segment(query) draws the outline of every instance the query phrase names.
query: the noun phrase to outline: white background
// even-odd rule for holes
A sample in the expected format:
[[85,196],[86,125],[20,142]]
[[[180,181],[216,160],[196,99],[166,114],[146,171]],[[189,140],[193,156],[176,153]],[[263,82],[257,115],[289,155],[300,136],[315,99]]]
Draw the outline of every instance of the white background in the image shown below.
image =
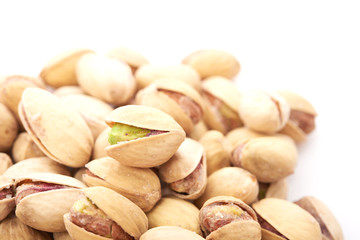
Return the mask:
[[359,239],[359,204],[360,119],[359,115],[360,101],[359,73],[360,69],[360,8],[358,3],[346,1],[221,1],[100,1],[0,1],[0,74],[17,74],[38,75],[45,62],[64,50],[76,47],[86,47],[102,52],[121,45],[136,49],[155,64],[175,64],[192,51],[204,48],[217,48],[227,50],[238,58],[243,68],[237,78],[238,88],[290,89],[302,95],[312,102],[319,114],[316,120],[317,128],[309,137],[307,142],[300,145],[298,164],[295,174],[290,177],[290,191],[289,200],[296,200],[305,195],[313,195],[319,198],[330,207],[342,225],[346,239]]

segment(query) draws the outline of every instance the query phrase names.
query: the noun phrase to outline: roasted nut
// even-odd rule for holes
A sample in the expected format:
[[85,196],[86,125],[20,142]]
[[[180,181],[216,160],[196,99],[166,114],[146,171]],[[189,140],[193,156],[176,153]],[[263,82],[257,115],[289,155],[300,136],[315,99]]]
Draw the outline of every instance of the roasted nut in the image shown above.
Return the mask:
[[202,232],[208,237],[205,239],[222,240],[261,240],[261,228],[259,224],[255,213],[252,208],[239,199],[228,196],[217,196],[206,201],[200,211],[200,221]]
[[265,133],[274,133],[280,130],[285,125],[289,118],[290,112],[290,108],[287,102],[279,95],[275,93],[266,92],[262,91],[247,91],[242,94],[240,101],[239,108],[239,114],[245,125],[253,130]]
[[296,146],[292,139],[284,135],[283,137],[273,136],[275,137],[261,137],[252,139],[247,142],[236,147],[232,155],[231,161],[234,166],[241,167],[254,174],[259,181],[267,183],[270,182],[274,182],[288,176],[294,172],[297,160],[297,151]]
[[77,65],[76,72],[79,84],[84,91],[84,92],[105,102],[118,106],[127,103],[133,96],[135,92],[136,86],[135,80],[132,74],[130,67],[125,63],[112,58],[91,53],[82,56],[79,60]]
[[84,167],[80,168],[73,174],[73,176],[74,178],[82,182],[84,182],[83,179],[83,174],[85,174],[86,170],[86,168]]
[[249,204],[255,201],[258,195],[259,189],[258,183],[256,177],[247,171],[241,168],[233,167],[226,167],[213,172],[208,178],[207,185],[206,189],[204,193],[200,198],[195,201],[195,205],[200,208],[202,207],[205,202],[209,199],[213,197],[220,196],[232,196],[238,198],[243,201],[247,204]]
[[63,97],[68,95],[79,94],[85,94],[81,87],[77,86],[65,86],[58,88],[52,93],[58,97]]
[[173,80],[177,80],[185,82],[194,87],[195,89],[200,90],[200,78],[197,72],[191,67],[187,65],[179,64],[180,65],[159,66],[148,64],[143,65],[136,71],[135,76],[138,88],[140,89],[144,88],[152,83],[156,80],[166,78],[170,81]]
[[210,77],[212,78],[205,79],[202,83],[203,94],[205,105],[205,112],[204,119],[208,127],[211,129],[217,130],[225,134],[231,130],[242,126],[243,124],[240,118],[238,113],[238,109],[240,94],[235,84],[222,77]]
[[131,68],[133,73],[141,66],[145,64],[148,64],[149,62],[146,58],[136,51],[130,48],[124,47],[116,47],[107,52],[107,56],[120,60],[128,64]]
[[12,155],[14,160],[14,162],[19,162],[26,159],[36,157],[40,157],[45,156],[45,155],[35,143],[29,135],[28,133],[24,132],[20,134],[19,134],[15,141],[13,145],[12,151]]
[[215,130],[211,130],[203,135],[199,142],[202,144],[205,150],[207,165],[207,176],[218,170],[224,167],[230,167],[230,146],[229,142],[225,139],[223,134]]
[[281,239],[298,240],[310,239],[315,240],[321,240],[322,237],[319,224],[316,221],[310,214],[295,204],[282,199],[270,198],[266,198],[253,204],[253,208],[257,214],[258,220],[262,228],[262,239],[265,240]]
[[92,50],[86,49],[73,49],[65,52],[48,61],[40,73],[40,78],[44,79],[45,83],[55,88],[67,85],[78,85],[77,78],[75,72],[76,65],[80,57],[85,54],[93,52]]
[[89,160],[93,145],[93,139],[91,132],[80,114],[64,105],[58,98],[45,90],[33,88],[27,88],[24,92],[19,107],[19,112],[21,120],[26,130],[41,150],[50,158],[62,164],[73,167],[80,167],[86,164]]
[[53,233],[53,236],[54,240],[72,240],[69,234],[67,233],[69,232],[56,232],[58,233]]
[[199,123],[195,124],[193,129],[191,133],[190,132],[189,137],[197,141],[199,141],[204,134],[208,131],[208,128],[203,120],[202,119]]
[[110,146],[110,144],[108,140],[108,138],[111,128],[107,127],[97,136],[96,141],[95,141],[93,150],[92,159],[97,159],[108,156],[107,155],[105,149],[106,147]]
[[1,221],[6,218],[9,213],[12,212],[15,207],[15,199],[14,194],[15,196],[14,186],[14,182],[12,179],[4,177],[5,176],[0,176],[0,221]]
[[232,130],[226,134],[226,140],[230,142],[231,146],[230,152],[231,152],[238,146],[242,144],[243,144],[251,139],[259,137],[262,137],[269,136],[268,134],[264,134],[259,132],[254,131],[246,127],[241,127]]
[[319,223],[323,237],[322,235],[322,240],[342,240],[344,239],[341,227],[333,214],[327,206],[323,202],[316,198],[310,196],[306,196],[295,202],[299,206],[311,214],[316,220]]
[[4,172],[3,176],[14,179],[25,176],[32,173],[42,172],[47,173],[53,173],[70,176],[68,175],[70,175],[69,169],[64,166],[54,161],[47,157],[38,157],[34,158],[29,158],[17,163],[10,167]]
[[74,203],[70,210],[70,212],[64,215],[64,220],[66,228],[72,240],[95,239],[105,239],[124,240],[139,239],[141,235],[148,229],[148,221],[146,216],[142,210],[128,199],[110,189],[103,187],[92,187],[84,189],[81,198]]
[[159,167],[159,175],[162,180],[168,184],[174,195],[180,198],[185,199],[195,199],[199,197],[205,190],[206,184],[206,158],[203,146],[198,142],[187,137],[184,142],[180,146],[177,151],[171,159]]
[[5,153],[1,153],[0,151],[0,175],[2,175],[7,169],[13,165],[11,158]]
[[287,199],[288,191],[288,183],[286,178],[284,178],[272,183],[259,183],[259,195],[258,199],[260,200],[264,198],[278,198],[286,200]]
[[128,105],[114,109],[106,119],[106,122],[112,129],[109,134],[109,141],[111,145],[106,148],[107,154],[120,162],[124,165],[129,166],[146,168],[160,165],[169,160],[176,151],[185,138],[185,132],[181,127],[172,117],[157,109],[145,106]]
[[4,152],[10,149],[17,135],[18,131],[18,124],[14,116],[6,106],[1,103],[0,104],[0,137],[0,152]]
[[150,106],[161,110],[173,117],[182,127],[186,133],[190,134],[195,124],[196,124],[203,118],[203,106],[202,99],[198,92],[193,87],[186,83],[176,80],[172,81],[165,79],[157,80],[153,83],[137,93],[136,98],[136,104]]
[[150,212],[146,213],[149,221],[149,228],[152,228],[162,226],[178,226],[196,233],[202,235],[200,228],[199,215],[199,209],[194,205],[188,201],[176,198],[163,197]]
[[190,240],[204,240],[204,238],[203,238],[194,232],[191,231],[177,226],[163,226],[159,227],[153,228],[145,232],[140,238],[140,240],[169,240],[167,239],[176,240],[185,240],[183,239]]
[[15,183],[16,191],[15,204],[16,202],[16,216],[25,224],[36,229],[49,232],[61,232],[66,231],[63,220],[63,215],[70,209],[72,205],[79,197],[81,193],[81,188],[85,187],[82,183],[74,178],[62,175],[50,173],[34,173],[17,179]]
[[130,200],[140,207],[145,212],[149,211],[161,197],[161,188],[158,176],[151,170],[124,166],[117,161],[109,157],[104,157],[106,158],[97,159],[90,162],[86,165],[86,169],[83,180],[87,186],[102,186],[107,187],[117,192]]

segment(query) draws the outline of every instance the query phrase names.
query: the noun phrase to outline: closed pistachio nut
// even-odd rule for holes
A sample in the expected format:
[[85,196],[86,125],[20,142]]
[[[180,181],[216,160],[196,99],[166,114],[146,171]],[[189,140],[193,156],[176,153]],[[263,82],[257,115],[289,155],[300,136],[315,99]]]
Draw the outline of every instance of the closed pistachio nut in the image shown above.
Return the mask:
[[85,94],[83,90],[78,86],[64,86],[59,88],[58,88],[55,90],[54,90],[53,94],[59,97],[61,97],[74,94]]
[[127,105],[116,109],[110,113],[106,119],[106,123],[112,128],[109,134],[109,140],[110,146],[106,147],[106,151],[109,156],[117,160],[124,165],[129,166],[147,168],[161,165],[171,158],[185,138],[185,132],[177,122],[169,115],[157,109],[151,107],[143,106]]
[[311,214],[316,220],[319,223],[323,237],[323,240],[343,240],[344,238],[342,230],[340,225],[331,211],[323,202],[316,198],[311,196],[306,196],[295,202],[299,206]]
[[236,128],[227,133],[226,136],[227,141],[229,141],[231,145],[231,147],[230,151],[232,152],[238,145],[243,144],[251,139],[259,137],[263,137],[268,136],[270,135],[254,131],[246,127],[239,127],[241,128]]
[[14,162],[19,162],[26,159],[36,157],[40,157],[45,156],[45,155],[32,139],[27,132],[24,132],[19,134],[15,141],[13,145],[12,151],[12,155],[14,160]]
[[78,85],[77,78],[75,72],[76,66],[79,59],[82,55],[93,52],[92,50],[86,49],[71,49],[60,54],[47,62],[41,71],[40,76],[45,82],[48,85],[55,88],[68,85]]
[[247,171],[241,168],[235,167],[226,167],[218,170],[213,173],[208,177],[206,190],[202,196],[195,201],[195,205],[200,208],[202,207],[205,202],[209,199],[213,197],[220,196],[232,196],[238,198],[247,204],[250,204],[256,200],[258,195],[259,189],[258,183],[256,177]]
[[168,239],[177,240],[185,240],[183,239],[190,240],[205,240],[201,236],[189,230],[176,226],[161,226],[159,227],[153,228],[145,232],[140,238],[140,240],[170,240]]
[[278,94],[262,91],[257,91],[253,90],[243,92],[240,100],[239,109],[239,114],[245,125],[253,130],[265,133],[274,133],[278,131],[284,127],[289,118],[290,113],[290,109],[289,105],[285,100],[285,99]]
[[269,240],[278,239],[299,240],[309,239],[316,240],[321,240],[322,238],[320,227],[317,221],[307,212],[295,204],[282,199],[272,198],[266,198],[253,204],[252,206],[256,213],[260,224],[262,228],[262,240]]
[[69,234],[67,233],[69,232],[56,232],[58,233],[53,233],[53,236],[54,240],[72,240]]
[[161,196],[161,188],[158,176],[150,169],[137,168],[125,166],[110,157],[106,157],[93,160],[86,165],[86,170],[83,176],[83,181],[89,186],[102,186],[107,187],[117,192],[130,200],[140,207],[144,212],[148,212],[154,206]]
[[12,179],[2,176],[0,176],[0,221],[1,221],[7,217],[10,212],[12,212],[15,207],[15,197],[14,182]]
[[270,183],[259,183],[259,195],[258,199],[260,200],[264,198],[278,198],[286,200],[287,199],[288,191],[288,183],[287,178],[284,178],[277,181]]
[[203,78],[214,76],[220,76],[225,77],[230,79],[237,75],[240,70],[240,65],[238,61],[234,56],[227,52],[222,50],[212,49],[205,49],[203,50],[195,51],[184,59],[182,62],[189,65],[195,69],[199,74]]
[[149,221],[149,228],[152,228],[162,226],[178,226],[196,233],[202,235],[200,228],[199,215],[199,209],[194,205],[188,201],[172,197],[163,197],[150,212],[146,213]]
[[228,196],[217,196],[206,201],[200,211],[200,222],[202,231],[208,237],[205,239],[214,240],[261,240],[261,228],[259,224],[255,213],[252,208],[239,199]]
[[8,154],[4,153],[1,153],[0,151],[0,175],[2,175],[7,169],[13,165],[12,161]]
[[43,152],[50,158],[64,165],[72,167],[80,167],[86,164],[90,157],[93,145],[93,139],[91,132],[86,123],[77,111],[69,108],[58,98],[52,94],[44,90],[35,88],[27,88],[24,92],[19,107],[20,118],[26,130],[33,140]]
[[116,47],[112,49],[107,52],[107,56],[120,60],[128,64],[131,68],[133,73],[141,66],[145,64],[148,64],[149,62],[145,57],[138,52],[133,49],[126,47],[120,46],[122,47]]
[[110,144],[108,140],[109,133],[111,129],[110,127],[106,127],[98,136],[95,141],[93,150],[92,159],[96,159],[104,157],[107,157],[106,151],[106,147],[110,146]]
[[66,228],[72,240],[81,240],[85,239],[94,240],[108,239],[125,240],[131,239],[138,240],[143,233],[148,229],[148,221],[146,215],[139,207],[129,200],[111,189],[100,187],[91,187],[82,190],[82,195],[74,203],[70,209],[70,211],[64,215],[64,220]]
[[234,166],[242,167],[255,175],[258,180],[262,182],[274,182],[288,176],[294,172],[297,160],[297,151],[296,146],[292,139],[287,137],[270,136],[272,137],[261,137],[252,139],[245,143],[238,146],[233,152],[233,156],[231,161]]
[[17,121],[15,117],[6,106],[1,103],[0,104],[0,137],[0,152],[4,152],[10,149],[13,143],[17,136],[18,130],[18,125]]
[[94,53],[90,53],[82,56],[77,63],[76,72],[79,84],[84,91],[86,93],[103,101],[117,106],[125,104],[133,97],[136,88],[135,81],[130,68],[126,63],[106,56],[102,56]]

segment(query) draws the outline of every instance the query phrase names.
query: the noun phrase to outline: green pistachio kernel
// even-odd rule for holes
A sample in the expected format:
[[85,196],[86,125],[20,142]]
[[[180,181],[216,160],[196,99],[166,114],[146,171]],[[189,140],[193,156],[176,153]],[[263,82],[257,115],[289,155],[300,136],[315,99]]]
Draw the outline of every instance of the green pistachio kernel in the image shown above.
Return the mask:
[[115,123],[112,128],[109,134],[108,140],[111,145],[115,144],[122,141],[128,141],[133,140],[139,138],[146,137],[149,133],[150,135],[151,130],[136,127],[123,124],[119,123]]

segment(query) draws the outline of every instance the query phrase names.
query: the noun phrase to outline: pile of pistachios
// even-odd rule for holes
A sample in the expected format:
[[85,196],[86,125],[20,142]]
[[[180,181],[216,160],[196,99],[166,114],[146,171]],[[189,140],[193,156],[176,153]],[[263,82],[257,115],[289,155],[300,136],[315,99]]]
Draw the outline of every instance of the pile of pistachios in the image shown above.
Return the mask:
[[281,240],[339,240],[344,238],[341,228],[331,211],[318,198],[306,196],[295,202],[287,201],[288,186],[286,178],[295,171],[298,156],[297,143],[304,141],[315,128],[316,110],[308,100],[296,93],[288,91],[240,90],[232,79],[240,72],[240,64],[234,56],[222,50],[209,49],[193,52],[176,65],[153,65],[137,51],[124,47],[117,47],[103,55],[88,49],[77,49],[65,52],[46,63],[38,76],[9,75],[0,77],[0,239],[108,240],[123,240],[207,239],[216,240]]

